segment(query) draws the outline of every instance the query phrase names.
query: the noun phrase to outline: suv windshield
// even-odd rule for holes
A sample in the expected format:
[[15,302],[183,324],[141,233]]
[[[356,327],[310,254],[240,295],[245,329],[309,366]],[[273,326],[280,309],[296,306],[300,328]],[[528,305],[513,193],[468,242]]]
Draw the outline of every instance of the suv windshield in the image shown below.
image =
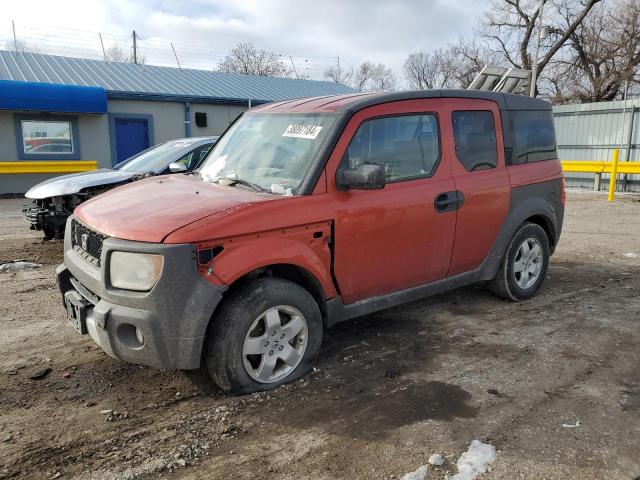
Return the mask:
[[195,142],[175,141],[170,141],[150,148],[120,163],[113,168],[117,170],[146,173],[163,169],[170,163],[180,158],[180,152],[186,153],[185,149]]
[[251,183],[268,192],[291,195],[296,193],[320,149],[328,137],[336,118],[334,114],[299,114],[258,113],[247,115],[238,120],[218,142],[199,170],[204,180],[214,182],[225,179],[223,183],[231,185]]

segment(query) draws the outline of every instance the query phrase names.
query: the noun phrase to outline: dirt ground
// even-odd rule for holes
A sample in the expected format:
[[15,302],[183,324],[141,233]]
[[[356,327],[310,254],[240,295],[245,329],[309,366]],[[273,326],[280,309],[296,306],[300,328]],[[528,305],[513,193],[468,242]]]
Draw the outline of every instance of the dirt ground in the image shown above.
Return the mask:
[[[541,293],[532,301],[516,304],[500,301],[480,287],[465,288],[338,325],[327,332],[317,370],[309,378],[268,393],[235,398],[204,387],[191,375],[124,364],[105,355],[87,336],[79,336],[67,323],[54,278],[54,268],[62,259],[62,244],[42,241],[37,233],[29,231],[19,215],[20,200],[0,200],[0,263],[21,258],[43,264],[40,269],[0,274],[0,478],[55,478],[112,479],[147,477],[198,479],[396,479],[426,463],[430,453],[443,453],[447,462],[440,468],[431,467],[427,479],[441,479],[456,472],[456,461],[474,438],[492,444],[499,450],[491,471],[480,477],[490,479],[637,479],[640,467],[640,199],[624,196],[611,205],[603,195],[573,192],[568,197],[564,232]],[[46,367],[52,370],[42,379],[28,378]]]

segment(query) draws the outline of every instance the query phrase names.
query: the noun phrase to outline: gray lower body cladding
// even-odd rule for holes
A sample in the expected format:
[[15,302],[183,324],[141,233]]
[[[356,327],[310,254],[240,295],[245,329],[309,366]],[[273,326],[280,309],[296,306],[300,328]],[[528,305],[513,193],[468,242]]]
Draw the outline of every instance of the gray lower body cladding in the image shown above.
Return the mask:
[[[197,272],[195,246],[188,244],[169,245],[128,241],[112,238],[104,239],[99,267],[89,260],[77,246],[72,245],[69,220],[65,236],[64,263],[57,268],[58,283],[63,297],[71,295],[75,298],[79,295],[86,306],[86,330],[93,340],[111,356],[129,362],[162,368],[189,369],[199,368],[204,337],[213,312],[221,299],[224,288],[216,286],[204,280]],[[158,281],[150,292],[128,291],[111,287],[109,281],[109,257],[112,251],[123,251],[164,255],[163,269]],[[142,345],[132,341],[132,335],[136,328],[140,330],[144,338]]]

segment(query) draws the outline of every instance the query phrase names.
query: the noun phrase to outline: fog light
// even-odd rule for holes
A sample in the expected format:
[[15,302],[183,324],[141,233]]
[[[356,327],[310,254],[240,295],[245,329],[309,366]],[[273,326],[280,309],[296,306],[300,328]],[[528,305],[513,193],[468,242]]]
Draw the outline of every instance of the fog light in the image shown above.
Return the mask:
[[144,337],[142,332],[139,328],[135,328],[135,332],[136,338],[141,346],[144,344]]

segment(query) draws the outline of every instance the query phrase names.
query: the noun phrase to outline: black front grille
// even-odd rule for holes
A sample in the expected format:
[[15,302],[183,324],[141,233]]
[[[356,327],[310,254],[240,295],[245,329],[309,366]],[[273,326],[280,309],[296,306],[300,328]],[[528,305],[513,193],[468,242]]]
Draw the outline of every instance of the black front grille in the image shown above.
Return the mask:
[[92,259],[99,267],[103,242],[106,236],[94,231],[83,225],[74,219],[72,222],[72,229],[71,233],[72,237],[72,246],[92,258]]

